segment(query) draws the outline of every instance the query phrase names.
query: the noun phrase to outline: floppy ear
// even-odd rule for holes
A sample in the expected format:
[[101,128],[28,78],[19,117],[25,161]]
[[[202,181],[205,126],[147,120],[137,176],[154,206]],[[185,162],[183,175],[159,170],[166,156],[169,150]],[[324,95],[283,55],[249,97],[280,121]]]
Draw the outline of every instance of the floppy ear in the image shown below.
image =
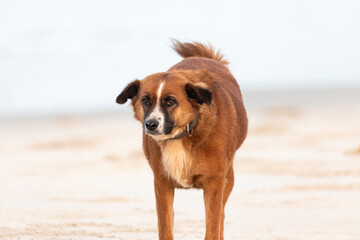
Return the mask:
[[139,80],[135,80],[127,85],[127,86],[120,94],[117,98],[116,101],[118,104],[122,104],[126,103],[127,99],[131,99],[135,96],[137,95],[139,89],[140,83],[140,81]]
[[212,96],[212,92],[209,90],[205,88],[198,86],[195,85],[191,83],[187,83],[185,87],[186,92],[188,97],[194,99],[197,103],[201,104],[205,103],[209,105],[211,104]]

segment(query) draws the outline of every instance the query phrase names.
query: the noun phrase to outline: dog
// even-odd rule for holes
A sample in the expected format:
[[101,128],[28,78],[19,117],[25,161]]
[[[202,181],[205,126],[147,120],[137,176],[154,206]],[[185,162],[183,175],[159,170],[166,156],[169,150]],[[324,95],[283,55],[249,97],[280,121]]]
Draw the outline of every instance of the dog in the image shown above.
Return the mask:
[[215,240],[224,239],[224,230],[225,206],[234,184],[233,158],[236,151],[246,139],[248,124],[247,116],[239,86],[227,66],[227,62],[219,51],[215,51],[211,45],[207,46],[198,42],[183,43],[172,39],[173,49],[184,59],[165,72],[152,74],[141,80],[136,80],[128,84],[116,99],[116,103],[123,104],[130,98],[134,113],[134,117],[143,124],[143,149],[154,176],[154,185],[158,223],[158,229],[159,239],[173,240],[173,231],[174,213],[173,209],[174,193],[175,188],[192,188],[203,189],[206,229],[205,240]]

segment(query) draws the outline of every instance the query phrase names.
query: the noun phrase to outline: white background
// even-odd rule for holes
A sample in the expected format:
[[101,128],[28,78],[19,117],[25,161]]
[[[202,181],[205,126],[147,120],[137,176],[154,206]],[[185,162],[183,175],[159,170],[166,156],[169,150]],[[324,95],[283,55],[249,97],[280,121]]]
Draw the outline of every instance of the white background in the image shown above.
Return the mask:
[[127,83],[155,72],[165,71],[181,59],[170,48],[169,38],[176,38],[183,41],[192,41],[211,42],[215,47],[220,48],[230,62],[230,66],[243,91],[275,89],[351,86],[360,85],[360,2],[348,0],[329,1],[325,0],[277,1],[273,0],[243,1],[122,1],[118,0],[108,1],[63,0],[54,1],[0,0],[0,116],[14,116],[18,115],[97,111],[111,111],[119,108],[115,103],[116,97]]

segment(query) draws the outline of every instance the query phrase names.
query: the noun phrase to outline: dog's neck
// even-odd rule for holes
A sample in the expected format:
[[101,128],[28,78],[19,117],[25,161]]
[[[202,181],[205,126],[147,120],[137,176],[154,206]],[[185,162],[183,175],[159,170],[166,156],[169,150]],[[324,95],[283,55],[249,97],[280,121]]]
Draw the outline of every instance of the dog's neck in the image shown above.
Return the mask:
[[182,132],[174,136],[173,138],[167,140],[175,140],[180,139],[186,136],[187,134],[190,138],[193,134],[194,129],[197,124],[199,117],[199,115],[197,115],[197,117],[192,121],[186,125],[186,129]]

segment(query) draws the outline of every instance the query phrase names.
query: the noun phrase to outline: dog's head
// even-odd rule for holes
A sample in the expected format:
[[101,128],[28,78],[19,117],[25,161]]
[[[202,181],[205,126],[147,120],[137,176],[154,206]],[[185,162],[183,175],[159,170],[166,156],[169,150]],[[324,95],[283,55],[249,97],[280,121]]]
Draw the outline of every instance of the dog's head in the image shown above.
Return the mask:
[[121,93],[117,98],[116,103],[123,104],[131,98],[136,118],[143,123],[144,133],[151,136],[156,140],[164,140],[171,139],[175,137],[186,129],[186,125],[193,121],[198,117],[201,108],[203,104],[210,105],[212,98],[212,94],[207,85],[195,78],[200,78],[200,74],[192,74],[190,75],[180,71],[179,72],[159,73],[151,75],[142,80],[136,80],[130,83]]

